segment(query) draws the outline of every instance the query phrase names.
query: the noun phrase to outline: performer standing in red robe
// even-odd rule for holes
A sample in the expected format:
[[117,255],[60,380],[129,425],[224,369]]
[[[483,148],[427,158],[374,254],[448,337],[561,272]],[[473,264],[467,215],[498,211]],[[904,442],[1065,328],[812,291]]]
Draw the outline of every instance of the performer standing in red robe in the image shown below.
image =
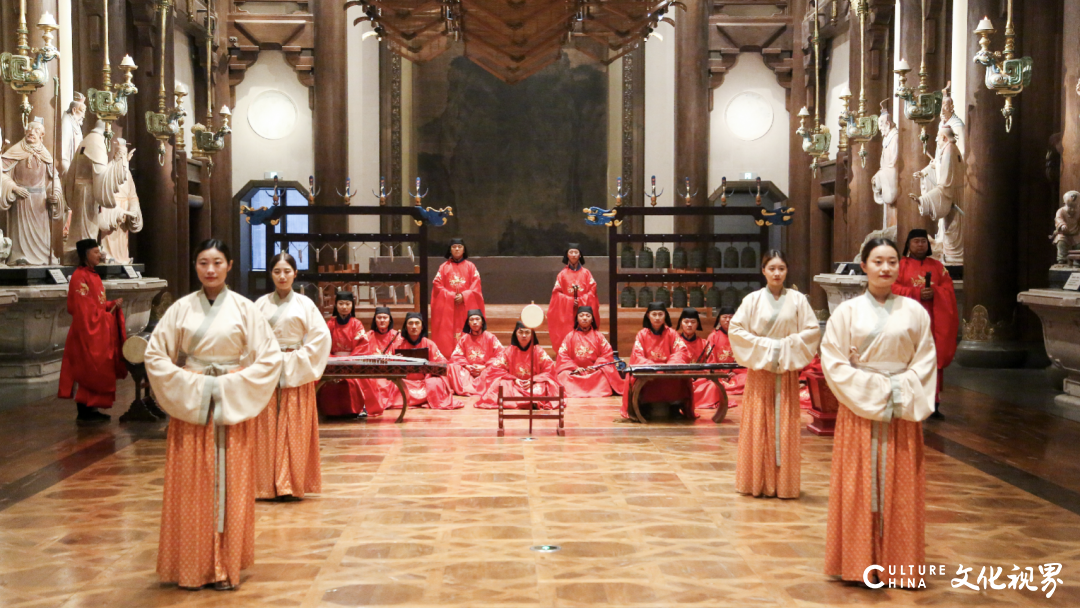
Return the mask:
[[[714,324],[714,330],[708,338],[708,343],[713,347],[712,352],[708,359],[708,363],[735,363],[735,361],[728,334],[728,330],[731,319],[735,312],[735,307],[726,306],[720,308]],[[747,369],[743,368],[735,369],[735,373],[729,380],[720,380],[728,396],[742,394],[745,386]],[[738,405],[729,401],[729,409]]]
[[484,394],[490,383],[490,369],[493,362],[502,355],[504,347],[496,336],[487,330],[486,320],[481,309],[472,309],[467,312],[467,320],[451,356],[447,372],[447,378],[455,395],[468,396],[478,396]]
[[953,282],[944,265],[933,258],[927,231],[922,229],[912,229],[908,234],[896,281],[892,287],[892,293],[919,301],[931,317],[931,327],[937,355],[937,384],[933,417],[942,417],[940,405],[940,394],[943,387],[943,370],[951,363],[956,351],[959,320],[956,297]]
[[[364,343],[358,345],[350,354],[354,356],[369,355],[384,355],[389,354],[394,342],[401,333],[393,329],[394,323],[390,308],[377,306],[370,327],[371,331],[367,333],[368,340]],[[363,379],[349,385],[353,400],[363,400],[367,416],[380,416],[383,412],[385,402],[380,399],[381,388],[376,379]]]
[[[699,338],[697,333],[701,328],[699,312],[694,308],[684,308],[678,322],[679,339],[687,348],[690,363],[707,363],[714,347],[704,338]],[[716,383],[708,379],[701,378],[692,381],[694,409],[716,409],[719,405],[721,397]]]
[[[367,343],[367,334],[361,321],[354,316],[355,298],[353,293],[346,291],[337,291],[335,295],[335,315],[326,321],[332,337],[331,356],[348,356],[358,347]],[[343,382],[330,382],[323,385],[317,395],[317,407],[320,413],[327,416],[362,417],[366,415],[362,386],[359,380],[347,380]]]
[[473,263],[468,261],[468,255],[462,238],[453,238],[446,254],[447,261],[443,263],[433,281],[430,310],[432,338],[442,351],[452,352],[457,340],[456,331],[465,325],[468,310],[473,309],[486,310],[482,292],[480,275]]
[[[555,379],[554,363],[543,348],[538,344],[533,330],[518,321],[510,346],[505,347],[503,354],[491,367],[491,384],[485,393],[473,406],[482,409],[497,409],[499,388],[502,387],[504,397],[522,397],[529,396],[531,375],[532,396],[537,397],[557,396],[559,387]],[[534,406],[543,409],[554,409],[556,402],[532,402]],[[518,409],[528,409],[531,404],[526,402],[513,402]]]
[[103,283],[94,269],[104,258],[95,239],[84,239],[76,243],[80,264],[70,278],[67,297],[67,311],[73,316],[66,340],[60,373],[58,398],[75,399],[78,411],[77,423],[99,423],[108,421],[111,417],[97,410],[101,408],[111,408],[115,399],[116,381],[128,376],[121,349],[126,336],[125,322],[121,308],[122,298],[106,302]]
[[[652,302],[648,306],[643,322],[643,329],[638,332],[630,359],[630,366],[643,365],[682,364],[690,363],[690,355],[684,343],[679,340],[677,332],[671,328],[670,316],[663,302]],[[662,402],[673,403],[678,402],[684,416],[689,419],[695,419],[691,381],[684,379],[672,379],[670,380],[653,380],[643,389],[639,397],[639,403],[649,403]],[[623,396],[621,414],[624,419],[629,419],[629,399],[636,379],[630,378]]]
[[625,380],[621,378],[613,365],[590,370],[588,368],[613,362],[613,350],[610,344],[600,331],[591,306],[579,306],[576,327],[563,341],[558,351],[555,368],[558,383],[565,388],[565,396],[579,398],[604,397],[625,392]]
[[[461,401],[453,399],[449,381],[446,377],[419,373],[408,375],[403,382],[407,391],[409,407],[425,406],[431,409],[439,409],[444,410],[459,409],[464,406]],[[404,349],[428,349],[427,360],[433,362],[447,362],[446,358],[440,352],[437,345],[427,337],[427,332],[420,314],[415,312],[408,312],[405,318],[405,331],[395,339],[390,348],[390,355]],[[384,409],[400,408],[402,403],[399,389],[394,383],[387,381],[380,381],[380,402]]]
[[576,325],[576,317],[579,307],[588,306],[594,311],[593,316],[598,326],[599,303],[597,297],[597,285],[589,270],[585,268],[586,261],[577,243],[569,243],[567,252],[563,255],[563,262],[566,266],[558,275],[553,290],[547,314],[549,336],[554,350],[558,351],[564,339],[573,332]]

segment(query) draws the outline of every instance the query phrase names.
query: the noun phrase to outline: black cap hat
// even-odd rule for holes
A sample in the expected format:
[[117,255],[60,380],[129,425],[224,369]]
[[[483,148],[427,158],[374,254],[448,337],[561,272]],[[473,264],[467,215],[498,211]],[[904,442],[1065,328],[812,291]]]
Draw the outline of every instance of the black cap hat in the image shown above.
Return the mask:
[[[427,330],[426,323],[423,323],[423,318],[421,314],[417,312],[410,312],[406,314],[404,322],[406,331],[404,333],[404,338],[411,344],[415,346],[424,338],[427,337]],[[421,320],[422,324],[422,330],[415,342],[411,338],[407,330],[408,322],[413,318]]]
[[462,245],[464,249],[461,259],[464,260],[468,258],[468,252],[463,239],[459,237],[454,237],[456,238],[451,238],[446,251],[445,258],[447,259],[451,259],[451,251],[450,246],[455,245]]
[[467,311],[466,320],[461,333],[466,334],[471,333],[471,329],[469,323],[469,318],[476,316],[480,316],[483,322],[482,332],[487,330],[487,323],[482,310],[478,309],[470,309]]
[[[529,328],[520,321],[516,323],[515,329],[511,338],[511,344],[519,349],[519,350],[526,351],[537,343],[535,330]],[[532,332],[532,338],[528,347],[523,347],[518,340],[516,331],[523,328],[528,329]]]
[[714,328],[720,328],[720,318],[725,315],[734,315],[736,311],[735,307],[728,306],[723,306],[719,308],[718,313],[714,321]]
[[700,315],[698,311],[694,308],[684,308],[679,318],[678,326],[681,330],[682,321],[689,318],[697,320],[697,329],[700,330],[702,329],[700,319]]
[[387,331],[394,328],[394,322],[391,310],[389,307],[377,306],[374,311],[370,327],[371,330],[377,331],[377,326],[374,318],[380,314],[387,314],[390,318],[390,322]]
[[665,324],[670,328],[672,324],[670,315],[664,303],[656,301],[656,302],[649,302],[645,315],[643,317],[643,328],[652,329],[652,325],[649,319],[649,313],[655,311],[663,311],[665,314]]
[[[572,249],[576,249],[581,253],[581,249],[579,243],[568,243],[566,251],[567,252]],[[579,264],[583,266],[586,264],[585,256],[582,253],[579,260]],[[562,260],[563,264],[569,264],[569,260],[568,256],[565,252]]]
[[84,258],[89,250],[100,247],[96,239],[84,239],[78,241],[76,244],[77,253],[80,258]]
[[[908,232],[903,251],[901,256],[907,256],[908,254],[910,241],[914,238],[926,238],[929,242],[929,236],[927,230],[916,228],[918,229],[913,229]],[[928,245],[927,256],[933,255],[932,247]]]
[[[584,312],[589,313],[592,317],[592,328],[595,330],[599,330],[599,328],[595,313],[592,307],[588,305],[582,305],[577,308],[575,316]],[[580,328],[577,324],[575,318],[575,330],[580,332]]]
[[352,292],[348,291],[336,291],[335,296],[335,302],[345,300],[350,301],[355,303],[355,296]]

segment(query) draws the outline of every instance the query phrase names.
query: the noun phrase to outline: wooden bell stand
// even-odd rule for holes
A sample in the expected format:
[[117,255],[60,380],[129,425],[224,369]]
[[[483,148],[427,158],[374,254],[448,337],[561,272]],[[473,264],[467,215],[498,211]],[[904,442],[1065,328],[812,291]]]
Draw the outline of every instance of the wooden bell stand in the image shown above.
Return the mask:
[[[565,435],[564,417],[565,411],[565,391],[561,385],[557,396],[538,397],[533,395],[534,377],[534,357],[530,355],[530,374],[528,395],[523,397],[510,397],[504,396],[503,387],[499,386],[498,397],[498,427],[497,436],[501,437],[505,436],[504,420],[529,419],[529,434],[532,434],[533,420],[558,420],[557,435],[561,437]],[[533,303],[523,309],[521,316],[522,323],[531,330],[543,324],[544,318],[543,309]],[[557,403],[557,413],[551,414],[544,414],[536,413],[532,403]],[[528,411],[524,414],[505,414],[505,403],[527,403]],[[533,344],[530,344],[530,351],[535,344],[535,330],[533,336]]]

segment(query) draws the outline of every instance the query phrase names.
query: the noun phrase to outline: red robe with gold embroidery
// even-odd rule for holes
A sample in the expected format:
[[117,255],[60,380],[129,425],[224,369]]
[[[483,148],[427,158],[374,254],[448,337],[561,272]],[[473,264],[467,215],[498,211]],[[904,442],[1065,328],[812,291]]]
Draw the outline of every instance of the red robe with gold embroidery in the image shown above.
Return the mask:
[[[735,363],[734,357],[728,335],[717,327],[710,335],[707,341],[714,348],[707,362],[711,363]],[[720,380],[729,396],[742,394],[745,387],[747,369],[743,368],[735,370],[735,374],[728,380]],[[729,407],[733,407],[737,404],[729,402]]]
[[[407,394],[409,407],[425,406],[431,409],[459,409],[464,406],[462,402],[453,399],[448,377],[419,373],[407,375],[403,381]],[[395,353],[400,349],[428,349],[428,360],[432,362],[447,362],[434,342],[424,336],[417,345],[410,344],[402,333],[391,344],[389,354]],[[378,380],[381,409],[401,408],[402,402],[399,389],[392,381]]]
[[[467,311],[473,309],[485,310],[480,276],[475,266],[467,260],[456,262],[449,260],[441,265],[433,283],[430,308],[431,316],[431,338],[439,347],[441,352],[452,352],[455,346],[458,334],[466,323]],[[460,293],[463,297],[463,302],[455,303],[455,296]]]
[[[557,396],[559,388],[554,375],[555,364],[543,348],[535,344],[525,352],[513,345],[505,347],[502,354],[489,368],[491,375],[491,383],[484,395],[473,406],[482,409],[497,409],[499,388],[502,387],[504,397],[527,397],[529,392],[528,385],[524,388],[519,385],[518,380],[528,381],[532,372],[533,376],[532,397]],[[529,402],[511,402],[505,406],[509,408],[529,409]],[[558,405],[554,402],[536,402],[537,407],[541,409],[553,409]],[[530,367],[530,354],[533,362]]]
[[[692,381],[693,391],[693,401],[695,409],[713,409],[717,408],[721,399],[717,385],[712,380],[701,378]],[[707,363],[702,356],[708,345],[708,340],[698,337],[691,341],[680,335],[679,340],[688,350],[689,362],[696,362]]]
[[577,287],[577,306],[591,306],[598,327],[600,320],[599,313],[600,309],[596,291],[597,285],[588,269],[581,265],[575,270],[568,266],[558,273],[547,313],[549,337],[553,348],[558,352],[563,340],[575,330],[577,312],[574,305],[575,298],[574,293]]
[[[328,382],[321,387],[317,395],[317,408],[320,413],[327,416],[342,416],[358,414],[362,411],[365,400],[361,380],[347,380],[343,382]],[[336,317],[332,316],[327,322],[332,337],[331,356],[350,355],[357,346],[366,344],[355,337],[365,330],[360,320],[350,317],[347,323],[343,325],[338,322]]]
[[[451,355],[450,362],[447,372],[447,377],[454,394],[464,396],[477,396],[483,394],[490,384],[490,364],[502,354],[503,346],[495,335],[485,330],[478,336],[474,336],[470,333],[462,335]],[[479,376],[473,377],[465,365],[481,365],[486,367]]]
[[[377,416],[383,413],[385,402],[379,399],[380,389],[377,379],[362,379],[348,382],[353,401],[360,401],[364,403],[369,416]],[[396,330],[391,329],[384,333],[373,330],[367,333],[368,340],[357,345],[350,354],[351,356],[388,354],[393,342],[401,334]]]
[[[897,281],[892,286],[893,293],[910,298],[920,302],[931,318],[931,329],[934,339],[939,373],[937,390],[940,395],[941,389],[941,371],[950,364],[956,352],[959,320],[956,297],[952,280],[943,264],[929,257],[920,260],[910,257],[903,257],[900,262]],[[933,292],[933,299],[925,301],[921,300],[920,292],[926,282],[927,272],[931,275],[931,288]]]
[[564,387],[566,397],[584,398],[597,397],[605,397],[625,392],[625,380],[621,378],[613,365],[579,374],[571,374],[575,369],[613,362],[613,350],[609,343],[599,331],[591,329],[587,332],[573,330],[563,341],[558,351],[555,368],[558,383]]
[[128,376],[121,350],[126,336],[125,320],[119,306],[111,313],[106,310],[114,305],[114,301],[106,301],[104,286],[99,276],[90,267],[80,266],[73,273],[69,282],[67,298],[67,310],[72,316],[72,322],[67,335],[61,367],[58,396],[65,399],[75,398],[76,402],[92,407],[110,408],[115,400],[116,381]]
[[[674,329],[665,326],[658,336],[649,328],[643,328],[637,335],[630,359],[629,365],[685,364],[690,362],[690,354]],[[686,417],[692,419],[697,418],[693,411],[692,387],[691,382],[685,379],[674,379],[670,380],[652,380],[642,391],[639,397],[639,402],[673,402],[682,401],[688,404],[683,412]],[[636,379],[630,378],[623,396],[621,413],[623,418],[629,418],[629,398]]]

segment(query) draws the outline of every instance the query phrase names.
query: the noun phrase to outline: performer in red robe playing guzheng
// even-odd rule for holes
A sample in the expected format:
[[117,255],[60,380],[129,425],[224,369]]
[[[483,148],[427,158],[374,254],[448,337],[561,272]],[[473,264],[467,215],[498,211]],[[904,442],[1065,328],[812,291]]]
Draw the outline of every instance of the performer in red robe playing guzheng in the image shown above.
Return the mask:
[[[707,363],[713,349],[708,341],[698,336],[697,332],[701,329],[700,316],[696,308],[684,308],[679,318],[678,325],[679,340],[686,346],[689,354],[689,363]],[[693,403],[695,409],[717,409],[721,400],[721,396],[716,383],[709,379],[701,378],[692,381],[693,391]]]
[[[707,363],[736,363],[728,334],[729,325],[732,317],[736,312],[734,308],[729,306],[724,306],[719,309],[717,318],[714,323],[714,330],[710,335],[707,342],[712,346],[712,351],[708,359]],[[729,379],[720,381],[728,396],[741,395],[744,390],[747,372],[746,368],[737,368]],[[729,401],[729,409],[738,405]]]
[[[555,365],[544,349],[538,344],[533,330],[518,321],[510,345],[504,348],[503,355],[496,360],[491,368],[491,384],[485,393],[473,406],[482,409],[497,409],[499,388],[502,388],[504,397],[528,397],[531,383],[533,397],[546,397],[557,396],[559,388],[555,378]],[[556,402],[532,402],[535,407],[542,409],[554,409]],[[531,404],[527,402],[512,402],[510,408],[528,409]]]
[[[335,315],[326,321],[332,337],[331,356],[348,356],[359,347],[367,344],[367,334],[361,321],[354,316],[355,297],[353,293],[346,291],[337,291],[335,295]],[[317,395],[317,407],[320,413],[327,416],[365,416],[363,386],[360,380],[347,380],[343,382],[329,382],[323,385]]]
[[597,285],[589,270],[585,268],[586,261],[577,243],[570,243],[562,261],[566,266],[557,276],[547,313],[549,337],[553,348],[558,351],[564,339],[573,332],[576,326],[576,316],[580,306],[591,307],[597,326],[599,322],[599,303],[597,297]]
[[940,395],[943,385],[943,371],[952,361],[956,352],[959,320],[956,297],[953,281],[942,263],[930,257],[932,253],[927,231],[922,229],[912,229],[908,234],[896,281],[892,286],[892,293],[913,299],[920,303],[930,316],[937,358],[937,370],[934,417],[942,417],[940,409]]
[[446,376],[455,395],[468,396],[478,396],[483,394],[490,383],[490,366],[503,352],[503,345],[493,333],[487,331],[486,320],[481,309],[468,310],[466,323],[451,355]]
[[[423,407],[446,410],[463,408],[463,402],[453,399],[449,381],[446,377],[420,373],[408,375],[403,382],[406,388],[409,407]],[[440,352],[437,345],[426,336],[426,332],[421,315],[415,312],[408,312],[405,318],[405,331],[396,338],[391,345],[389,354],[393,354],[400,350],[411,349],[428,349],[427,361],[439,363],[446,362],[446,358]],[[394,383],[384,380],[378,382],[380,389],[380,403],[384,409],[401,408],[402,401],[399,389]]]
[[81,262],[70,278],[67,297],[67,311],[73,316],[66,340],[61,367],[58,397],[66,399],[74,398],[78,407],[77,422],[82,423],[108,422],[110,416],[97,411],[98,408],[111,408],[115,399],[116,380],[128,376],[121,349],[126,336],[124,317],[121,308],[122,298],[106,302],[103,283],[94,268],[104,259],[97,242],[93,238],[77,241],[76,248]]
[[457,339],[456,332],[466,324],[467,310],[478,309],[483,313],[485,309],[480,276],[474,264],[468,261],[468,253],[461,238],[453,238],[446,254],[447,261],[441,265],[434,279],[430,305],[432,338],[443,352],[453,352]]
[[575,330],[564,339],[556,357],[556,374],[558,383],[565,388],[565,396],[578,398],[607,397],[613,394],[622,394],[625,390],[625,380],[621,378],[613,365],[600,366],[613,362],[613,350],[610,344],[600,331],[591,306],[580,306],[578,310]]
[[[651,366],[667,364],[673,365],[690,363],[690,355],[684,343],[679,340],[677,332],[671,328],[671,319],[663,302],[652,302],[648,306],[643,322],[643,329],[638,332],[630,359],[630,366],[646,365]],[[689,419],[695,419],[691,381],[687,379],[674,378],[670,380],[652,380],[642,391],[639,397],[639,403],[679,402],[684,416]],[[636,379],[630,377],[623,395],[621,414],[623,418],[629,418],[629,400]]]
[[[350,354],[354,356],[375,355],[384,355],[389,353],[395,340],[399,337],[400,333],[394,329],[394,323],[390,308],[377,306],[367,336],[367,341],[358,345]],[[367,415],[372,417],[381,415],[384,410],[385,401],[380,396],[382,389],[377,379],[362,379],[349,383],[352,399],[356,400],[368,397],[364,402]]]

